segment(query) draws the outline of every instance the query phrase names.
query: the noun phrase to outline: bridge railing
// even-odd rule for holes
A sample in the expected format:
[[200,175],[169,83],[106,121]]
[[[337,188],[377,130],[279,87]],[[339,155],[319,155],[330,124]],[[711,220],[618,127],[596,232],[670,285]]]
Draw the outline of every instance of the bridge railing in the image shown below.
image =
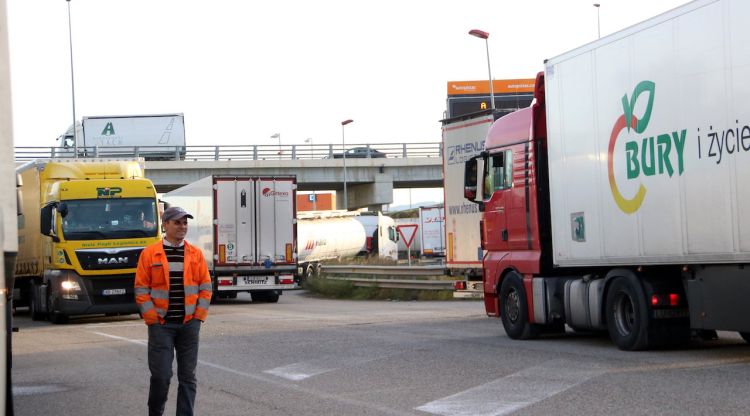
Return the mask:
[[[340,158],[343,150],[342,144],[287,144],[277,145],[269,144],[267,145],[228,145],[206,146],[100,146],[78,147],[78,157],[113,157],[118,158],[143,157],[147,160],[176,160],[199,161],[244,160],[288,160]],[[364,148],[359,157],[385,157],[392,158],[441,157],[441,142],[416,142],[407,143],[350,144],[345,147],[349,150],[356,148]],[[15,148],[15,161],[55,158],[72,158],[77,156],[72,147],[28,147],[20,146]],[[355,157],[347,154],[347,158]]]

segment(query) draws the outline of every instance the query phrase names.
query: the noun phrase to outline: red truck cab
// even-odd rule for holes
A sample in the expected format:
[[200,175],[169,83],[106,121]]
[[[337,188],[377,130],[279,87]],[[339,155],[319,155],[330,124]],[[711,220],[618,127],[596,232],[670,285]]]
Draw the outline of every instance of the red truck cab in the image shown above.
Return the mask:
[[[480,156],[483,163],[479,164],[482,170],[477,187],[482,188],[476,193],[483,213],[482,226],[482,244],[487,253],[482,263],[485,272],[485,304],[488,315],[499,316],[498,291],[500,282],[505,273],[511,270],[520,275],[530,290],[532,275],[541,273],[542,253],[539,218],[540,212],[549,212],[548,203],[542,198],[542,207],[540,207],[539,189],[540,185],[539,168],[547,162],[539,156],[544,156],[546,145],[544,118],[544,76],[541,72],[537,77],[535,91],[535,102],[529,107],[504,116],[490,127],[485,145],[485,151]],[[541,181],[546,182],[543,175]]]

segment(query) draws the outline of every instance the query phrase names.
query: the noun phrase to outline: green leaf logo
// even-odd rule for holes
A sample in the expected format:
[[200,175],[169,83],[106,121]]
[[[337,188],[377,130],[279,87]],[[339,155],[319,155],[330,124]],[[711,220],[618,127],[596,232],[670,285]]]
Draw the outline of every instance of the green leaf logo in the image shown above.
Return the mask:
[[[640,95],[645,92],[649,92],[649,97],[647,106],[643,117],[638,118],[634,128],[637,134],[644,132],[648,125],[652,111],[655,92],[655,83],[651,81],[643,81],[637,84],[629,101],[626,94],[621,99],[626,122],[633,119],[633,111]],[[630,123],[626,123],[627,131],[630,131]]]

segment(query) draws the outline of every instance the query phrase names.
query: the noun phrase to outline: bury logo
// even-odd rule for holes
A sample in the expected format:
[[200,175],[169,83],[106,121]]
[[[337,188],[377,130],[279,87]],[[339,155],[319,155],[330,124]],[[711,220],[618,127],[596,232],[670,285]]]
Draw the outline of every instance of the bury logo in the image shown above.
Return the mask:
[[128,263],[128,257],[112,257],[108,258],[98,258],[97,260],[97,264],[100,265],[126,264]]
[[267,187],[262,189],[262,195],[266,197],[276,196],[283,197],[287,197],[289,196],[289,192],[285,191],[275,191],[270,188]]
[[[663,132],[663,131],[646,133],[652,114],[656,87],[653,81],[642,81],[636,86],[629,100],[626,94],[621,98],[623,113],[616,120],[611,133],[608,148],[608,174],[611,191],[615,202],[622,211],[628,214],[635,213],[643,203],[647,193],[647,189],[643,182],[649,177],[660,175],[681,176],[684,169],[683,154],[687,129]],[[628,181],[639,181],[635,195],[628,197],[622,194],[615,178],[614,162],[616,158],[623,163]],[[633,113],[637,103],[644,93],[648,93],[648,99],[644,113],[640,118]],[[615,154],[615,147],[619,140],[626,140],[624,146],[625,152]]]
[[121,198],[122,188],[120,187],[107,187],[105,188],[97,188],[97,198]]

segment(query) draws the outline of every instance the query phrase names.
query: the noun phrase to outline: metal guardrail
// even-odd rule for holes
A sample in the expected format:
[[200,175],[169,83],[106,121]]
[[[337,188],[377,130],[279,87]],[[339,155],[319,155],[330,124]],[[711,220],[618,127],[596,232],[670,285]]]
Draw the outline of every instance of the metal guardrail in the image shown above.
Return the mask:
[[[292,160],[340,158],[343,148],[342,144],[306,144],[272,145],[233,145],[199,146],[93,146],[78,148],[78,157],[114,157],[118,158],[143,157],[147,160],[225,161],[234,160]],[[389,143],[367,144],[348,144],[345,149],[360,148],[371,149],[388,158],[395,158],[442,157],[441,142],[425,142],[423,143]],[[73,148],[55,147],[15,147],[15,161],[55,158],[75,158],[76,154]],[[376,153],[369,153],[371,158]],[[347,154],[348,159],[353,158]]]
[[[394,276],[401,277],[433,277],[444,276],[446,270],[444,266],[380,266],[358,265],[323,265],[323,274],[333,275],[326,278],[337,280],[343,280],[351,282],[356,286],[363,287],[375,287],[401,289],[428,290],[453,290],[453,280],[421,279],[401,279],[393,278]],[[385,276],[389,277],[366,278],[362,277],[340,277],[336,275],[362,275]]]
[[352,282],[355,286],[362,287],[375,287],[397,289],[428,290],[453,290],[453,281],[438,280],[386,279],[351,278],[339,277],[329,277],[329,279],[338,280],[344,280]]
[[374,275],[397,276],[446,276],[446,269],[443,265],[429,266],[394,266],[372,265],[322,265],[322,271],[331,274],[359,274]]

